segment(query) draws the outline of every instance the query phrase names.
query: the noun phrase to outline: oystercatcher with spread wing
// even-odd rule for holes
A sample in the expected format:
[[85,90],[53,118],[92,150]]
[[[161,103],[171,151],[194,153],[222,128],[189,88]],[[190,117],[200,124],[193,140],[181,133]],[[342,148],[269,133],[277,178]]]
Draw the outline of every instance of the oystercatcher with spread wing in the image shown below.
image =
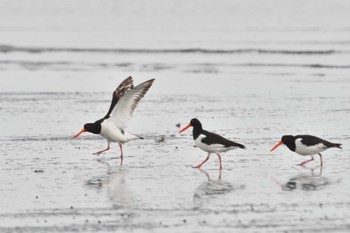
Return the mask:
[[121,166],[123,161],[123,154],[122,145],[127,142],[132,140],[139,139],[143,138],[127,132],[125,130],[127,124],[139,102],[144,96],[152,85],[154,80],[154,79],[149,80],[140,84],[135,87],[133,85],[133,81],[132,77],[128,77],[121,83],[113,93],[112,101],[109,109],[106,115],[101,119],[93,123],[89,123],[85,124],[83,129],[72,138],[74,139],[84,132],[89,132],[95,134],[99,134],[107,139],[108,145],[106,149],[99,151],[93,154],[99,155],[104,152],[110,149],[110,143],[115,142],[119,143],[121,154]]

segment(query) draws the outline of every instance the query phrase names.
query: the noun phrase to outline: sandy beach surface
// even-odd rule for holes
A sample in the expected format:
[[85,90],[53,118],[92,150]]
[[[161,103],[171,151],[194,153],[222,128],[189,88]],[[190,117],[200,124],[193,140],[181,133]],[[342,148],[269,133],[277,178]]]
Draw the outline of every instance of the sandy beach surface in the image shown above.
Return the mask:
[[[36,0],[31,3],[16,1],[0,1],[4,7],[0,8],[0,141],[1,145],[0,192],[0,232],[273,232],[350,232],[350,123],[350,27],[349,4],[345,1],[288,1],[283,4],[278,1],[248,1],[244,4],[239,1],[223,1],[219,6],[210,1],[181,2],[177,4],[167,1],[141,1],[137,4],[126,4],[121,1],[105,1],[101,4],[78,0],[67,2]],[[114,88],[129,75],[133,76],[136,84],[152,78],[157,79],[136,110],[127,130],[145,138],[124,145],[124,164],[120,167],[119,146],[113,143],[111,150],[98,157],[92,154],[106,147],[106,142],[100,135],[84,134],[76,140],[70,139],[88,122],[92,122],[106,115]],[[221,173],[215,154],[200,170],[191,168],[206,158],[206,153],[194,147],[191,129],[179,135],[177,124],[184,126],[194,117],[200,118],[204,128],[247,146],[245,150],[238,149],[223,154],[223,169]],[[294,154],[285,147],[269,152],[283,134],[309,134],[343,144],[343,149],[331,149],[323,152],[324,165],[321,170],[318,156],[304,168],[295,165],[308,158]]]

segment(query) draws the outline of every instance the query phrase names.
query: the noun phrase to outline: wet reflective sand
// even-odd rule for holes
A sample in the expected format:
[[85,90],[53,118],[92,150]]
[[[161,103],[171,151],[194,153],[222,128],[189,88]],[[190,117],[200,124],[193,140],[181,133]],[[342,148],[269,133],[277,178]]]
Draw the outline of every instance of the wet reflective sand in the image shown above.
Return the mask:
[[[98,136],[86,134],[74,141],[70,138],[86,122],[95,120],[104,115],[108,108],[111,88],[96,85],[96,90],[92,91],[91,83],[95,84],[94,77],[80,77],[80,72],[76,77],[67,78],[59,92],[46,90],[47,78],[40,78],[40,72],[30,73],[37,78],[23,79],[8,72],[10,77],[6,83],[18,92],[1,91],[1,127],[2,161],[0,190],[2,198],[1,205],[1,232],[23,231],[30,232],[65,231],[92,232],[106,232],[120,230],[155,231],[161,232],[182,230],[211,232],[215,230],[280,231],[296,231],[345,232],[349,230],[349,168],[349,138],[347,122],[349,112],[346,106],[350,100],[348,79],[321,78],[305,76],[302,81],[296,77],[238,77],[226,74],[187,74],[175,77],[169,72],[160,72],[155,84],[138,108],[128,130],[144,136],[144,140],[134,141],[125,145],[124,166],[119,166],[119,147],[113,144],[111,150],[98,158],[91,154],[106,146],[106,142]],[[247,150],[236,150],[223,154],[223,172],[219,173],[217,157],[212,155],[202,170],[190,168],[203,160],[207,154],[194,147],[190,131],[179,136],[177,124],[185,125],[194,116],[202,120],[204,127],[245,145]],[[333,149],[324,152],[324,166],[321,174],[318,158],[303,168],[295,165],[306,158],[291,153],[285,146],[272,153],[268,150],[275,144],[281,135],[286,133],[308,133],[343,143],[344,150]],[[112,86],[121,79],[101,76],[98,83],[103,81]],[[137,82],[155,76],[145,73],[134,76]],[[59,79],[61,75],[51,75],[50,82]],[[72,92],[73,86],[81,87],[82,91]],[[33,81],[44,84],[31,87]],[[25,91],[27,85],[31,90]]]
[[[285,5],[273,0],[264,5],[252,0],[246,5],[237,1],[224,1],[223,7],[191,1],[186,8],[176,7],[169,1],[156,1],[118,6],[119,1],[108,1],[107,5],[86,5],[77,0],[52,8],[51,4],[38,0],[42,4],[34,5],[2,0],[0,12],[0,151],[0,232],[209,232],[350,232],[350,142],[350,57],[349,10],[347,1],[311,1],[305,2],[290,1]],[[155,83],[141,102],[129,124],[128,130],[146,139],[125,144],[123,167],[119,166],[119,146],[113,143],[111,149],[97,158],[93,153],[106,147],[106,141],[98,136],[85,133],[75,140],[70,140],[82,127],[84,123],[94,121],[104,116],[108,110],[112,92],[120,82],[129,75],[133,76],[136,84],[155,77]],[[213,154],[201,170],[191,168],[205,159],[206,153],[195,148],[190,129],[179,136],[178,131],[194,117],[200,119],[206,129],[245,145],[247,149],[239,149],[222,154],[223,169],[220,173],[217,157]],[[269,152],[283,134],[312,134],[331,141],[342,143],[344,149],[330,149],[323,153],[324,166],[321,171],[318,156],[304,167],[295,166],[308,158],[296,155],[285,147]],[[160,14],[154,18],[153,9]]]

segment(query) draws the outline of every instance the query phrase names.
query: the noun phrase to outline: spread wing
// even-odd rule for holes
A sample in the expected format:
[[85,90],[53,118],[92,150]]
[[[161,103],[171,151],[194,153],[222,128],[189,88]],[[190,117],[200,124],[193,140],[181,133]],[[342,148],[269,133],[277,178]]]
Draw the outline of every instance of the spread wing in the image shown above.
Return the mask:
[[123,81],[120,84],[113,93],[112,97],[112,101],[109,109],[105,117],[103,118],[109,118],[112,111],[119,100],[125,93],[133,88],[133,80],[131,76],[130,76]]
[[118,87],[113,94],[112,102],[109,110],[105,118],[109,118],[117,127],[121,129],[125,129],[127,124],[139,102],[144,96],[152,85],[154,80],[152,79],[142,83],[135,87],[133,86],[133,82],[132,77],[129,77],[123,81]]

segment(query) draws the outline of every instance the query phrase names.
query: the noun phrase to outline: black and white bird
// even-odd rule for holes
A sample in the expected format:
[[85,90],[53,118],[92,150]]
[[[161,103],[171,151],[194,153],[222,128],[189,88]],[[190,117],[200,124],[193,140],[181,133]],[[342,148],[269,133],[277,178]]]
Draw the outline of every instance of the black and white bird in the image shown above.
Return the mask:
[[107,139],[108,145],[106,149],[99,151],[93,154],[99,155],[104,152],[110,149],[110,143],[115,142],[119,143],[121,154],[121,166],[123,161],[123,154],[122,145],[127,142],[137,139],[143,139],[143,138],[132,134],[125,131],[127,124],[139,102],[144,96],[152,85],[154,80],[154,79],[149,80],[138,85],[134,88],[132,76],[130,76],[123,81],[116,89],[113,93],[112,101],[109,109],[106,115],[102,118],[93,123],[89,123],[85,124],[83,129],[74,136],[73,139],[77,138],[81,134],[84,132],[89,132],[95,134],[99,134],[106,139]]
[[198,147],[204,151],[208,152],[208,154],[206,158],[203,162],[198,165],[193,167],[194,168],[200,168],[204,163],[208,161],[209,158],[211,153],[216,153],[219,159],[220,166],[220,170],[222,170],[222,164],[221,157],[219,153],[220,152],[226,152],[233,149],[238,148],[246,149],[245,148],[245,146],[241,144],[231,141],[217,134],[209,132],[205,130],[203,130],[201,122],[197,119],[195,118],[191,120],[189,124],[179,131],[179,133],[181,133],[187,129],[192,126],[193,128],[193,138],[197,147]]
[[295,152],[300,155],[305,156],[311,156],[311,159],[298,164],[299,166],[303,166],[307,163],[314,160],[313,155],[319,154],[320,158],[320,165],[323,166],[323,164],[321,152],[325,151],[327,149],[335,147],[338,148],[342,149],[341,144],[337,143],[333,143],[317,137],[310,135],[298,135],[294,136],[290,135],[285,135],[281,137],[283,138],[269,151],[271,152],[276,149],[276,148],[282,144],[286,145],[291,151]]

